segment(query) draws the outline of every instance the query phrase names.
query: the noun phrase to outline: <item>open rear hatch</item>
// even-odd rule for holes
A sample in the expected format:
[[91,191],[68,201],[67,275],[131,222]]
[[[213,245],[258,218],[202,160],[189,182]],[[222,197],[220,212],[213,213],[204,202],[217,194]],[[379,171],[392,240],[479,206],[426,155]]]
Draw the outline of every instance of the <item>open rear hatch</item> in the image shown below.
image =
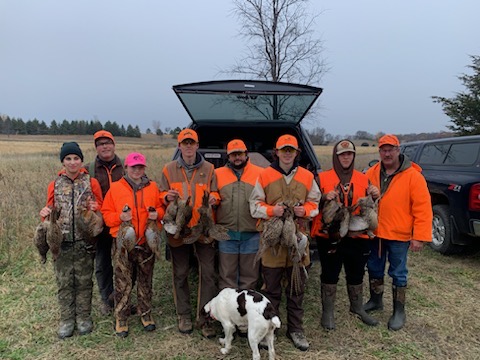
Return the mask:
[[193,83],[173,86],[173,89],[193,122],[199,124],[203,122],[211,123],[216,121],[223,122],[227,121],[238,122],[275,122],[295,124],[299,124],[322,92],[321,88],[303,85],[275,82],[243,80],[227,80]]

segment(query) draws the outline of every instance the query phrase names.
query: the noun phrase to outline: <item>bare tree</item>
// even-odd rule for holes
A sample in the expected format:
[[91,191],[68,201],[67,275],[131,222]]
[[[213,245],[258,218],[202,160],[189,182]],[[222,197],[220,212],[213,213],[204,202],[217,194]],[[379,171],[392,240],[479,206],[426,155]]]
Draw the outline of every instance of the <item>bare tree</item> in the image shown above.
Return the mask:
[[152,127],[155,132],[156,133],[161,127],[161,122],[158,120],[152,120]]
[[241,29],[241,36],[247,39],[249,44],[246,56],[241,59],[230,69],[223,72],[239,74],[249,79],[294,82],[309,85],[319,84],[322,76],[326,70],[326,65],[321,56],[323,49],[323,40],[314,37],[314,26],[317,15],[311,15],[307,8],[308,0],[233,0],[235,7],[233,14],[242,22]]

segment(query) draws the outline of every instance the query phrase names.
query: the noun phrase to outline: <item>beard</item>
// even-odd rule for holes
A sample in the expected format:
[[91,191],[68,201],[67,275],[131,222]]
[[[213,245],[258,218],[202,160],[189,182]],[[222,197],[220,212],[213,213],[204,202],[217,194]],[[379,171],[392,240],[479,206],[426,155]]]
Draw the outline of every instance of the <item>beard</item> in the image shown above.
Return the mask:
[[244,161],[237,165],[238,164],[232,163],[231,164],[232,168],[236,170],[240,170],[244,168],[246,165],[247,161]]

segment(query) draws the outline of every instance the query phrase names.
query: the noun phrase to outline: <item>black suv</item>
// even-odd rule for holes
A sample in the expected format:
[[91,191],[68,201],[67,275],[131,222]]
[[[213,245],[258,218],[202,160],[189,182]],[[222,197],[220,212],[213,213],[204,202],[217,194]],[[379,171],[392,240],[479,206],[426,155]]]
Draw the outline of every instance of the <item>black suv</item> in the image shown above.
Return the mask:
[[[251,162],[263,167],[268,166],[273,159],[273,151],[277,138],[284,134],[291,134],[297,138],[301,150],[300,164],[315,173],[321,169],[311,142],[306,132],[300,124],[302,120],[322,92],[321,88],[288,83],[244,80],[228,80],[193,83],[172,86],[174,91],[189,115],[192,121],[188,127],[195,130],[199,134],[200,153],[217,167],[223,166],[226,162],[226,146],[229,141],[236,138],[243,139],[249,151]],[[174,158],[178,157],[179,153],[177,148]]]
[[426,179],[431,197],[433,212],[432,248],[444,254],[454,253],[461,249],[460,245],[466,245],[479,244],[480,238],[480,135],[457,137],[425,141],[418,141],[401,144],[401,152],[422,167],[422,172]]

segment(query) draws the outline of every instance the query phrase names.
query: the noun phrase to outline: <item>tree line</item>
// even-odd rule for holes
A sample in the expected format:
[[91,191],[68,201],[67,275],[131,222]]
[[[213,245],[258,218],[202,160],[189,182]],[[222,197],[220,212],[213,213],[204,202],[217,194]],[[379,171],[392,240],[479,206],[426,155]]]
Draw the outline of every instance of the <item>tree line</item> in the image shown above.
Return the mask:
[[58,123],[53,119],[49,126],[44,121],[40,121],[36,119],[25,121],[20,118],[12,118],[7,115],[0,115],[0,134],[14,135],[92,135],[99,130],[103,129],[111,132],[114,136],[125,137],[132,137],[141,138],[141,133],[138,125],[134,126],[129,124],[126,128],[124,125],[119,125],[115,122],[108,121],[103,124],[97,120],[86,121],[84,120],[71,120],[73,121],[64,120]]

